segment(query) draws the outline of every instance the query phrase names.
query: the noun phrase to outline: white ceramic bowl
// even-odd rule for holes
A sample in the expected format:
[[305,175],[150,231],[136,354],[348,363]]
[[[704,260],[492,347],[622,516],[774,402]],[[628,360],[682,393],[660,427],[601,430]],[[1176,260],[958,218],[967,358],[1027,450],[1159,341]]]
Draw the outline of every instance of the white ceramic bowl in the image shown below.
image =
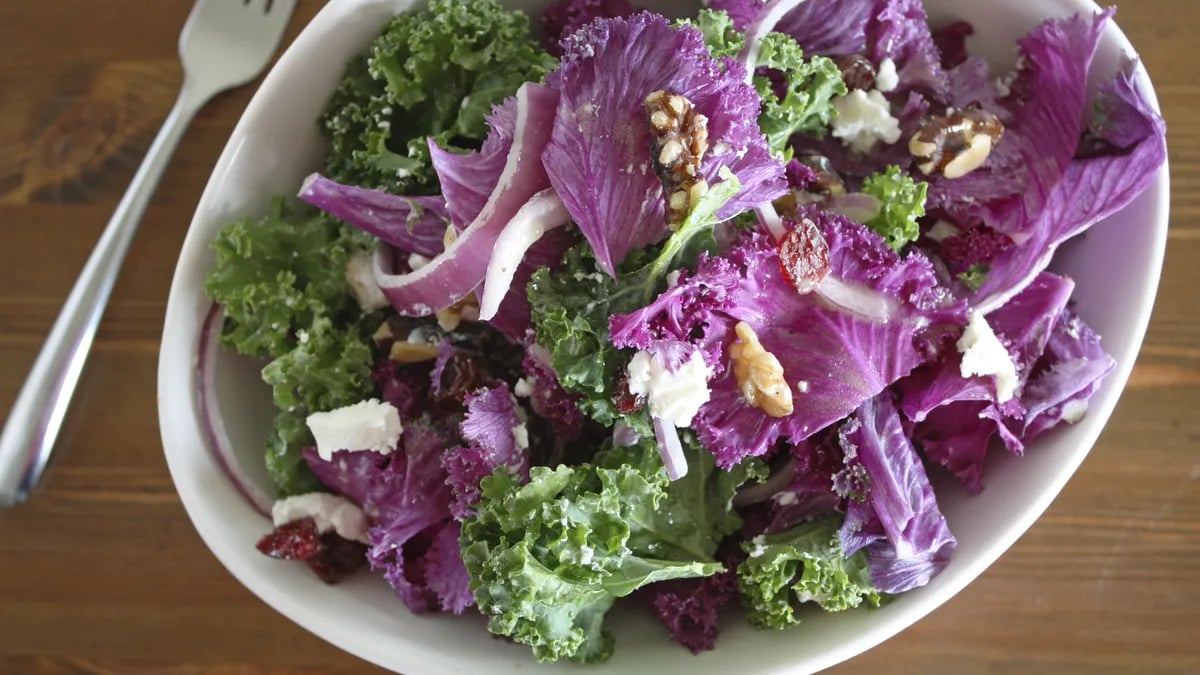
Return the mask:
[[[229,220],[264,210],[272,194],[294,194],[302,178],[319,166],[323,145],[314,123],[350,56],[367,45],[389,16],[410,6],[413,0],[332,0],[301,33],[265,80],[234,131],[203,194],[182,251],[170,293],[161,348],[158,383],[160,427],[167,460],[182,501],[202,538],[227,569],[260,598],[311,632],[364,659],[407,674],[499,672],[536,669],[527,648],[490,637],[481,616],[411,615],[380,578],[366,572],[334,587],[323,584],[304,565],[279,563],[260,554],[252,545],[270,526],[236,491],[207,450],[196,399],[196,355],[202,320],[210,305],[202,286],[215,261],[210,245],[218,229]],[[904,595],[882,609],[806,615],[802,626],[783,632],[753,630],[744,621],[726,620],[716,650],[694,657],[672,642],[650,613],[629,609],[608,621],[618,640],[614,659],[590,670],[595,674],[628,672],[751,673],[812,672],[848,659],[901,631],[949,599],[995,561],[1044,511],[1088,453],[1110,415],[1127,380],[1145,332],[1158,283],[1167,233],[1168,179],[1165,165],[1147,192],[1125,209],[1061,250],[1053,268],[1075,277],[1077,310],[1099,332],[1118,365],[1094,399],[1082,422],[1039,438],[1020,460],[995,451],[986,470],[987,490],[972,498],[950,480],[937,485],[940,504],[959,543],[951,564],[927,586]],[[933,20],[968,19],[981,30],[969,43],[972,52],[990,58],[999,73],[1014,61],[1014,40],[1044,18],[1099,10],[1090,0],[926,0]],[[224,352],[215,365],[222,417],[244,464],[268,485],[260,454],[271,420],[270,393],[258,377],[258,365]],[[1122,54],[1135,54],[1124,35],[1111,24],[1104,36],[1092,74],[1112,74]],[[692,11],[696,2],[638,2],[660,10]],[[573,665],[537,665],[536,672],[579,672]],[[522,9],[543,4],[533,0],[509,2]],[[1138,76],[1142,89],[1151,92],[1149,79],[1143,71]]]

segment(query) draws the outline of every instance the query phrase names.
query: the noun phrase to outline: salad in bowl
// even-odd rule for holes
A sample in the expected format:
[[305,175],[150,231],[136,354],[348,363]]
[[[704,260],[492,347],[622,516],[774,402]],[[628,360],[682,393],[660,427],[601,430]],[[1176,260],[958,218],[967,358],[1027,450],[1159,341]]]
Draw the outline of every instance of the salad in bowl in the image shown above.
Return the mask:
[[[1112,10],[1042,21],[1017,42],[1017,64],[1000,72],[967,48],[976,27],[965,21],[930,22],[920,0],[714,0],[705,8],[671,18],[624,0],[569,0],[526,15],[489,0],[434,0],[394,15],[350,61],[317,120],[325,148],[313,172],[219,229],[203,285],[211,301],[198,342],[197,401],[206,441],[248,503],[263,514],[257,548],[285,575],[304,565],[335,589],[376,574],[394,591],[394,612],[482,615],[491,634],[527,647],[538,661],[605,662],[621,649],[605,617],[619,604],[655,617],[660,635],[697,654],[721,647],[719,632],[740,621],[763,631],[805,631],[815,612],[871,612],[927,585],[955,563],[958,540],[938,501],[950,491],[981,492],[991,456],[1036,451],[1035,439],[1086,418],[1091,400],[1118,365],[1072,302],[1077,281],[1051,267],[1059,247],[1138,198],[1165,161],[1165,127],[1129,60],[1098,77],[1092,66]],[[246,468],[226,418],[218,362],[232,352],[255,360],[274,409],[257,468]]]

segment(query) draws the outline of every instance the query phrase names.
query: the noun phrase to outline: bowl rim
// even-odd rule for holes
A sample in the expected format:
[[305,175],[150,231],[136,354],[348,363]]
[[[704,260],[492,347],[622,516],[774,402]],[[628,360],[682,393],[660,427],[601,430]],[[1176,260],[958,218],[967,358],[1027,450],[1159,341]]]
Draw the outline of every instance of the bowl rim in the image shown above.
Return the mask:
[[[206,205],[214,201],[220,188],[218,177],[227,174],[246,138],[247,130],[281,92],[286,73],[302,60],[302,54],[316,46],[330,26],[361,0],[330,0],[304,27],[269,71],[236,124],[206,184],[188,230],[172,280],[160,348],[157,380],[160,433],[169,470],[188,516],[207,548],[244,587],[283,616],[342,650],[383,667],[395,663],[395,653],[383,645],[367,644],[351,631],[335,622],[318,621],[310,606],[280,584],[264,578],[246,563],[244,554],[224,549],[216,539],[223,522],[205,507],[206,494],[187,468],[184,454],[197,451],[191,439],[200,436],[191,391],[179,392],[179,378],[195,372],[196,336],[179,334],[180,318],[198,311],[187,294],[186,281],[199,263],[193,252],[209,242],[199,242],[202,228],[197,226]],[[1168,232],[1170,193],[1169,158],[1165,160],[1144,196],[1152,199],[1150,264],[1145,271],[1146,298],[1130,316],[1130,344],[1091,405],[1081,440],[1066,461],[1056,466],[1047,487],[1030,501],[1020,516],[1004,525],[981,553],[959,565],[941,584],[895,610],[890,621],[882,621],[842,642],[794,664],[770,671],[779,673],[822,670],[856,656],[900,633],[945,603],[980,576],[1041,517],[1085,459],[1105,427],[1129,379],[1146,334],[1160,284]],[[1161,113],[1156,91],[1143,64],[1138,60],[1134,79],[1155,111]],[[1105,27],[1105,37],[1115,39],[1117,50],[1136,57],[1137,51],[1114,20]],[[437,659],[439,653],[427,644],[405,643],[411,660]],[[1074,11],[1102,11],[1094,0],[1067,0],[1057,3]],[[412,0],[396,0],[396,12],[412,6]]]

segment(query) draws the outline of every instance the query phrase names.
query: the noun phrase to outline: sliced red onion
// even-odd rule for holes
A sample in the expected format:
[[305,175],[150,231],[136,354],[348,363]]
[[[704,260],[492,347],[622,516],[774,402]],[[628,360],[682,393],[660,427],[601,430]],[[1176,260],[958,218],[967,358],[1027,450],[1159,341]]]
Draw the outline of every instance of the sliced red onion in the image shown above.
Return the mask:
[[635,445],[640,439],[639,433],[631,427],[622,422],[617,421],[614,425],[612,435],[612,441],[615,446],[625,447]]
[[816,287],[813,292],[822,299],[840,311],[844,311],[865,320],[886,323],[896,316],[899,308],[898,304],[894,299],[867,287],[854,283],[849,283],[829,274]]
[[805,0],[772,0],[762,6],[754,19],[749,25],[745,33],[745,47],[737,59],[746,66],[746,79],[748,83],[752,82],[762,40],[768,33],[772,32],[777,23]]
[[442,252],[445,230],[450,221],[445,201],[441,196],[398,196],[381,191],[340,184],[315,172],[306,178],[297,195],[300,199],[380,239],[401,251],[431,257]]
[[653,425],[661,456],[669,479],[673,481],[685,477],[688,471],[688,466],[676,428],[673,424],[667,423],[657,417],[653,417]]
[[768,231],[776,242],[780,241],[786,234],[786,229],[781,218],[778,214],[771,202],[765,202],[755,207],[755,211],[759,221]]
[[551,186],[541,159],[541,153],[549,139],[557,106],[557,92],[543,85],[527,82],[516,92],[516,119],[512,142],[503,170],[481,212],[445,251],[419,269],[406,274],[391,274],[387,251],[378,251],[372,267],[376,280],[398,313],[410,316],[427,316],[460,300],[482,283],[498,238],[505,227],[534,195]]
[[548,188],[536,194],[520,208],[514,217],[504,228],[497,239],[486,273],[479,311],[479,318],[486,321],[494,317],[511,286],[515,274],[528,249],[549,230],[559,227],[570,221],[570,215],[554,188]]
[[244,471],[239,460],[233,451],[232,445],[220,414],[215,388],[215,365],[220,346],[219,339],[223,324],[223,312],[220,306],[214,303],[205,318],[199,339],[197,366],[197,395],[202,426],[211,453],[221,469],[231,481],[238,492],[262,515],[270,517],[273,500]]

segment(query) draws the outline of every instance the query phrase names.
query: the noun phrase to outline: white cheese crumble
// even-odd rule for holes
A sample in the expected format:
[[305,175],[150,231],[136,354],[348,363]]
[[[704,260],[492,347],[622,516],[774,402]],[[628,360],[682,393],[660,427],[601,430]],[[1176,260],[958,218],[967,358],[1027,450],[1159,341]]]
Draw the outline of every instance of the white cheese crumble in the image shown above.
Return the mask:
[[340,450],[369,450],[383,454],[389,453],[396,447],[403,429],[397,409],[389,403],[370,399],[352,405],[325,412],[312,413],[305,420],[315,439],[319,456],[326,461],[331,460],[334,453]]
[[751,543],[753,547],[748,554],[752,558],[761,556],[766,550],[765,539],[764,535],[760,534],[751,539]]
[[939,219],[934,224],[928,231],[925,236],[935,242],[941,242],[960,233],[960,230],[947,221]]
[[314,492],[289,497],[275,502],[272,508],[272,520],[276,527],[301,519],[311,517],[319,533],[334,531],[343,538],[367,543],[367,521],[364,513],[357,505],[340,496],[327,493]]
[[1063,406],[1061,416],[1063,421],[1069,424],[1073,424],[1079,421],[1085,416],[1088,409],[1088,400],[1072,400],[1067,402]]
[[357,302],[364,311],[368,312],[385,307],[389,304],[387,299],[373,277],[370,255],[365,251],[357,251],[349,257],[346,267],[345,278]]
[[679,282],[680,274],[680,270],[673,270],[667,274],[665,278],[668,288],[673,288],[677,286]]
[[1016,369],[1011,357],[981,313],[977,311],[972,311],[968,325],[957,343],[958,350],[962,355],[960,371],[964,378],[974,375],[985,376],[994,375],[998,402],[1002,403],[1012,398],[1015,392],[1017,381]]
[[890,57],[885,59],[878,65],[875,81],[875,86],[879,91],[887,93],[895,90],[899,84],[899,79],[895,63]]
[[532,383],[526,378],[523,377],[518,379],[513,388],[513,393],[518,397],[527,398],[532,396],[533,390]]
[[523,422],[512,428],[512,433],[515,445],[518,450],[527,450],[529,447],[529,441],[527,428],[525,423]]
[[778,506],[787,506],[796,504],[798,500],[796,492],[782,492],[775,495],[773,499]]
[[891,115],[889,103],[878,90],[866,91],[857,88],[846,95],[834,98],[832,103],[837,113],[832,123],[834,136],[855,152],[864,153],[869,152],[879,140],[889,144],[897,143],[901,134],[898,119]]
[[678,427],[688,427],[700,407],[709,400],[710,394],[707,382],[713,370],[706,364],[700,352],[696,350],[675,372],[669,369],[648,351],[638,351],[627,366],[629,392],[637,396],[646,396],[652,416]]

